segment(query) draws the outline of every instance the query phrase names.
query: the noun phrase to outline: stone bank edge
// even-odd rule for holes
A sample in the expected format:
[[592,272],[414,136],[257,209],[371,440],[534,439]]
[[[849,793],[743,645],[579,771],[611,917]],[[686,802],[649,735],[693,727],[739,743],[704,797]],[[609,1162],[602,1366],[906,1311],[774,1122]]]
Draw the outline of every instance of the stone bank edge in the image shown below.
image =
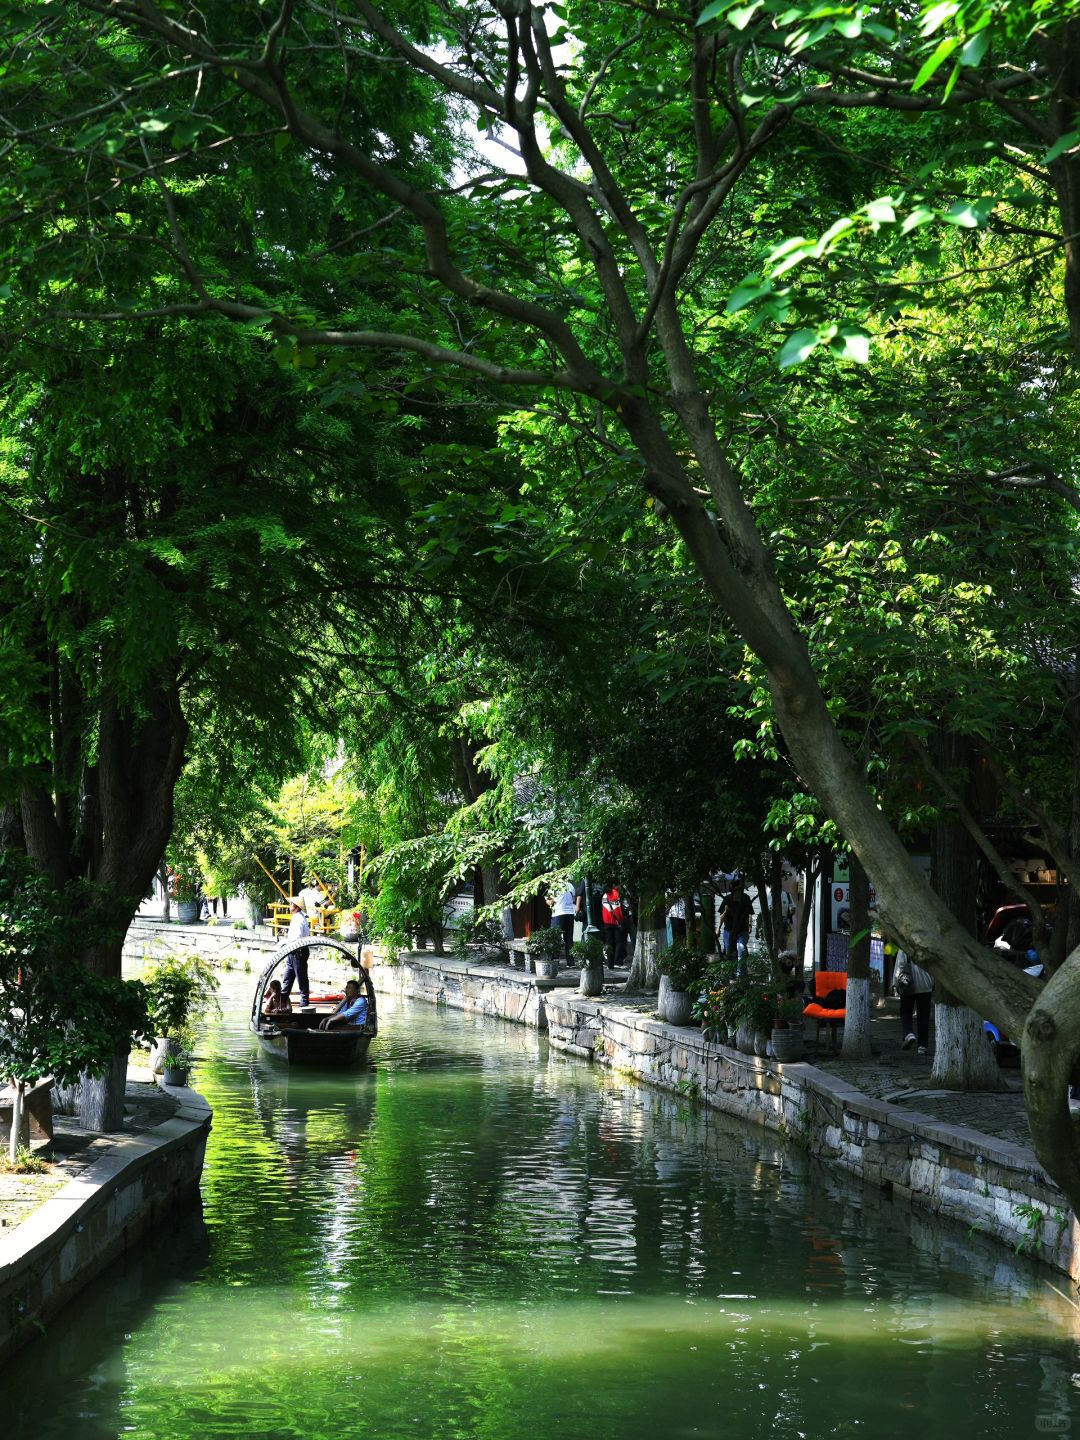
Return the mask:
[[212,1115],[210,1106],[194,1089],[161,1086],[180,1101],[180,1109],[168,1120],[143,1134],[112,1136],[109,1151],[81,1171],[0,1242],[0,1364],[24,1344],[42,1332],[44,1325],[90,1280],[127,1249],[181,1199],[198,1188]]
[[746,1055],[704,1039],[700,1031],[674,1027],[610,998],[600,1001],[585,999],[569,988],[540,989],[532,976],[425,954],[409,953],[395,965],[377,964],[373,976],[378,989],[535,1027],[546,1032],[554,1049],[592,1060],[669,1092],[692,1095],[717,1110],[767,1127],[802,1144],[811,1156],[891,1195],[895,1200],[924,1208],[1042,1260],[1080,1285],[1080,1230],[1064,1196],[1041,1168],[1031,1149],[870,1097],[836,1076],[807,1063],[783,1064]]

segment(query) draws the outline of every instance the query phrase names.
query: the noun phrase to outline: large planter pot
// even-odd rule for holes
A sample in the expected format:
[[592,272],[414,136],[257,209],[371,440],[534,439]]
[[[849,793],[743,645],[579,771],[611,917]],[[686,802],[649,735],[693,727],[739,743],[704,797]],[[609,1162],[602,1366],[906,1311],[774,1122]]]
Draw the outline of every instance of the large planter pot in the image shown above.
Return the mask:
[[604,980],[604,973],[603,964],[597,965],[585,965],[581,967],[578,991],[582,996],[595,997],[603,994]]
[[773,1029],[771,1036],[771,1043],[774,1058],[781,1063],[789,1063],[801,1061],[803,1057],[803,1032],[801,1028]]
[[534,962],[534,970],[538,983],[545,983],[549,986],[555,982],[559,972],[559,963],[556,959],[546,958],[537,958]]
[[244,903],[245,920],[248,928],[253,930],[257,928],[263,918],[264,908],[262,902],[245,896]]
[[755,1031],[753,1039],[754,1043],[753,1053],[760,1058],[764,1058],[768,1057],[769,1038],[764,1031]]
[[177,919],[180,924],[196,924],[199,918],[200,905],[198,900],[177,901]]
[[174,1067],[166,1066],[164,1073],[164,1079],[166,1084],[170,1086],[182,1087],[186,1087],[189,1073],[187,1067]]
[[748,1026],[739,1025],[736,1032],[736,1047],[740,1053],[751,1055],[755,1054],[754,1043],[754,1033]]
[[663,1001],[661,1011],[662,1017],[667,1023],[678,1026],[686,1025],[690,1023],[692,1016],[692,998],[688,992],[675,989],[669,985]]
[[178,1047],[178,1042],[168,1037],[156,1037],[150,1052],[150,1061],[149,1068],[153,1074],[161,1074],[167,1066],[168,1058]]

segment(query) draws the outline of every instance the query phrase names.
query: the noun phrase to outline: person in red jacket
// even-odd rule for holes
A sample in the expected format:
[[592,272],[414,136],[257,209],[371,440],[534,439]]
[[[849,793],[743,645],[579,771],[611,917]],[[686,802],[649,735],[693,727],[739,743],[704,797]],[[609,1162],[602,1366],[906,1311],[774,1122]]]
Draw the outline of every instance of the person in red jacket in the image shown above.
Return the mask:
[[613,886],[603,892],[602,901],[602,922],[608,963],[613,969],[625,965],[630,921],[629,909],[617,887]]

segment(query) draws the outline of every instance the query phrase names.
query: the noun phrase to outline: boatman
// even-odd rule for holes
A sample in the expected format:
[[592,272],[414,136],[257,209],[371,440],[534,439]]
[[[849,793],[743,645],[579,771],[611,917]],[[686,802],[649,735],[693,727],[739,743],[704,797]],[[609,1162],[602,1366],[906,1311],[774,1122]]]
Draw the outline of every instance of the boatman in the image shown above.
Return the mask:
[[320,1028],[326,1030],[341,1025],[362,1026],[367,1019],[368,1003],[366,997],[362,996],[358,982],[350,979],[346,984],[344,997],[334,1012],[320,1023]]
[[[291,954],[287,960],[282,991],[283,996],[288,997],[295,977],[299,987],[300,1005],[305,1008],[309,1002],[308,960],[309,952],[306,946]],[[291,915],[287,938],[290,943],[311,935],[310,925],[299,898],[294,898],[290,903]]]

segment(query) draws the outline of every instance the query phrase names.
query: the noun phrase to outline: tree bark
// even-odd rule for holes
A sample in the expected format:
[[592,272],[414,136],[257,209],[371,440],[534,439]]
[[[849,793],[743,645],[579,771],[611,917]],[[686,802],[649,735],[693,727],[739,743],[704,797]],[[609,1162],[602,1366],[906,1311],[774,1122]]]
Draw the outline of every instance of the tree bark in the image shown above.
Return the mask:
[[869,902],[870,886],[867,873],[856,855],[852,854],[849,861],[849,894],[850,936],[845,1019],[843,1033],[842,1057],[851,1060],[862,1060],[871,1056],[870,1017],[870,915]]
[[[1006,1088],[995,1055],[984,1033],[982,1016],[962,1004],[943,984],[935,986],[935,1046],[931,1082],[942,1088],[965,1090],[998,1090]],[[977,930],[978,852],[971,834],[952,810],[944,810],[935,824],[931,839],[931,870],[933,887],[968,933],[974,936]],[[935,737],[934,762],[966,805],[971,791],[971,749],[966,739],[944,730]]]
[[[627,994],[655,993],[658,989],[660,977],[658,965],[660,956],[666,945],[666,920],[665,909],[662,899],[649,902],[642,901],[636,938],[629,973],[623,990]],[[656,894],[655,888],[643,887],[640,894]]]

